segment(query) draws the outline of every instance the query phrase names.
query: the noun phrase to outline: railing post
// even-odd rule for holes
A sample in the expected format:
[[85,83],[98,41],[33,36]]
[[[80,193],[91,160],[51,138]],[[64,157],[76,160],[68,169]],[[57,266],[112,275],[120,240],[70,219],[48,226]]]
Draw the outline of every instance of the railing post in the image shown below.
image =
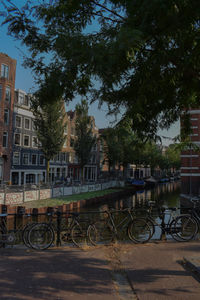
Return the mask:
[[22,200],[24,204],[25,200],[25,183],[23,186],[23,200]]
[[[7,228],[7,216],[3,216],[5,217],[1,217],[1,223],[3,231],[2,234],[2,238],[4,234],[5,237],[5,241],[6,240]],[[7,207],[8,206],[4,205],[2,207],[2,214],[6,214],[7,212]],[[5,248],[6,244],[6,242],[4,242],[3,243],[2,247]],[[4,241],[4,237],[3,240]]]
[[40,200],[40,183],[39,181],[38,190],[38,200]]
[[4,206],[6,203],[6,185],[4,185]]
[[59,211],[56,212],[57,218],[57,236],[56,245],[59,246],[61,245],[61,240],[60,236],[61,232],[61,223],[62,213]]

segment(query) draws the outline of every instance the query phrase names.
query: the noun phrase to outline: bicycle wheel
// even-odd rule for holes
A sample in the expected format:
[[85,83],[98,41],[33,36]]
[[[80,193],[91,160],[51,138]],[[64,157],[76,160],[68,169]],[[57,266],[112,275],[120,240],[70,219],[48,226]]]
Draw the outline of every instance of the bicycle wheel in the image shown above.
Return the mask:
[[31,248],[38,250],[44,250],[48,248],[53,244],[55,237],[54,231],[52,227],[49,224],[45,223],[37,223],[30,228],[28,235],[28,243],[30,244]]
[[31,228],[31,227],[35,225],[37,223],[29,223],[23,228],[22,235],[22,240],[25,246],[29,248],[31,248],[30,243],[29,245],[28,235]]
[[155,233],[155,226],[152,220],[147,218],[148,219],[142,218],[140,219],[145,219],[145,221],[148,225],[150,229],[151,233],[151,237],[149,238],[152,238]]
[[152,232],[150,227],[148,224],[147,220],[142,218],[136,218],[129,224],[128,229],[128,236],[131,241],[138,243],[144,243],[148,242],[151,238],[152,236]]
[[188,241],[192,240],[197,235],[198,231],[198,224],[196,220],[189,215],[183,215],[176,218],[175,221],[174,227],[176,232],[173,236],[173,237],[175,240]]
[[105,244],[110,244],[113,240],[114,235],[112,229],[110,225],[102,221],[98,221],[93,224],[89,226],[88,231],[88,236],[89,240],[92,245]]
[[87,231],[88,225],[85,223],[81,223],[74,224],[71,230],[71,238],[73,243],[78,247],[83,247],[87,245]]

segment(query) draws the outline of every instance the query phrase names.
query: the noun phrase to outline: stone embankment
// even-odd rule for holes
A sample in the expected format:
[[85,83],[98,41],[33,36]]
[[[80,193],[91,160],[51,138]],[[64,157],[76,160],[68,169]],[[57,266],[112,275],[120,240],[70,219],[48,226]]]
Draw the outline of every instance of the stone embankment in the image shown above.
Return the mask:
[[[94,198],[84,199],[78,201],[65,204],[58,206],[54,207],[57,208],[62,212],[77,211],[78,211],[82,208],[85,208],[90,207],[95,204],[103,202],[108,202],[111,200],[117,200],[123,197],[125,197],[133,194],[136,191],[132,188],[128,188],[122,190],[118,192],[112,192],[103,196],[99,196]],[[50,207],[31,208],[27,208],[23,206],[15,206],[0,204],[0,213],[6,213],[11,214],[20,213],[22,210],[26,213],[31,214],[43,213],[41,214],[48,212],[49,208]]]

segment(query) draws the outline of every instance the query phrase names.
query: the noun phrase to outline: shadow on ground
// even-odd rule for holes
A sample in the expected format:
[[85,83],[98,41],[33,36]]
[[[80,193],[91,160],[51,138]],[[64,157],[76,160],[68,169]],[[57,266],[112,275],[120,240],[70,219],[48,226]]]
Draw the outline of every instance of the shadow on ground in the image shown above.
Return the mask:
[[90,251],[90,255],[86,252],[79,250],[70,249],[66,250],[51,250],[40,252],[30,252],[22,250],[1,249],[0,254],[0,271],[1,275],[0,282],[1,299],[32,299],[32,297],[36,299],[69,299],[74,298],[79,299],[103,299],[107,295],[112,294],[112,282],[109,270],[101,252],[96,255]]

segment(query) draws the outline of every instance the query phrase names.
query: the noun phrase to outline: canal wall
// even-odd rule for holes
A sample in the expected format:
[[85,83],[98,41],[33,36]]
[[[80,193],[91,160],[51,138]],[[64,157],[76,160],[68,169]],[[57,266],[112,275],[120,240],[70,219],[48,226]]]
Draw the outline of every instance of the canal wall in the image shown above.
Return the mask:
[[0,213],[17,214],[21,214],[22,212],[28,214],[44,214],[48,212],[53,209],[59,209],[59,211],[65,213],[65,212],[76,211],[78,212],[81,208],[86,208],[91,206],[92,205],[105,202],[109,202],[111,200],[119,200],[120,198],[132,195],[136,191],[132,188],[128,188],[118,192],[112,192],[103,196],[93,197],[95,198],[83,199],[78,201],[65,204],[59,206],[49,207],[31,208],[27,208],[22,205],[23,206],[17,206],[2,204],[0,204]]
[[0,204],[9,205],[17,205],[25,203],[31,201],[35,201],[40,200],[60,197],[83,193],[86,192],[98,191],[116,187],[124,187],[124,181],[121,181],[113,180],[111,181],[102,183],[98,183],[86,185],[72,186],[62,186],[47,188],[43,188],[35,186],[34,188],[29,188],[31,189],[27,190],[26,191],[25,186],[22,190],[13,192],[12,189],[7,188],[3,191],[0,191]]

